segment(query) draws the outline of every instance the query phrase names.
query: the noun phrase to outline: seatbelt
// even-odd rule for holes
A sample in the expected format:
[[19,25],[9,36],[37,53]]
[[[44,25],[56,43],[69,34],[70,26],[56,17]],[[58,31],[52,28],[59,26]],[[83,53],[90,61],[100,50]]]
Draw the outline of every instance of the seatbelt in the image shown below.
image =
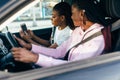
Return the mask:
[[52,29],[51,39],[50,43],[51,42],[52,45],[54,42],[54,37],[56,28],[55,25]]
[[102,35],[102,32],[100,31],[98,32],[97,32],[85,39],[78,43],[68,50],[64,58],[64,60],[68,60],[69,53],[72,48],[77,47],[81,44],[82,44],[98,36]]

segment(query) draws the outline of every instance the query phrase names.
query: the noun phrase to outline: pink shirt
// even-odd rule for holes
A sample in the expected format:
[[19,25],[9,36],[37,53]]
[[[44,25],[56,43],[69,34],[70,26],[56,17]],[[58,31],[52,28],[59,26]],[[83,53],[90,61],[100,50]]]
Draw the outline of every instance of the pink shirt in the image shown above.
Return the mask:
[[76,48],[72,48],[70,51],[68,58],[68,61],[60,59],[56,59],[59,58],[63,58],[66,54],[67,51],[76,44],[80,42],[83,38],[83,40],[93,34],[99,31],[102,31],[100,30],[104,27],[96,23],[94,24],[88,29],[84,32],[83,31],[81,28],[81,27],[76,28],[73,32],[71,36],[68,40],[63,43],[58,47],[56,49],[50,48],[34,45],[32,43],[32,52],[33,52],[39,55],[38,61],[35,63],[37,64],[44,67],[48,67],[56,65],[58,65],[73,61],[86,59],[92,57],[98,56],[99,55],[103,52],[105,44],[104,45],[104,40],[103,35],[98,36],[91,40],[86,42],[86,43],[80,45]]

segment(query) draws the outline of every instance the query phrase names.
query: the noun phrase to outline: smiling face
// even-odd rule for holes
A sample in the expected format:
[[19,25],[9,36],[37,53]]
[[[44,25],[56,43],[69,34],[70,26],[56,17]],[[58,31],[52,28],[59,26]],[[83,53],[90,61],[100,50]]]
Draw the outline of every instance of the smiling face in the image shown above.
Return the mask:
[[52,16],[51,20],[53,25],[56,26],[61,26],[62,22],[63,24],[64,19],[62,15],[58,15],[60,14],[56,11],[54,10],[53,9]]

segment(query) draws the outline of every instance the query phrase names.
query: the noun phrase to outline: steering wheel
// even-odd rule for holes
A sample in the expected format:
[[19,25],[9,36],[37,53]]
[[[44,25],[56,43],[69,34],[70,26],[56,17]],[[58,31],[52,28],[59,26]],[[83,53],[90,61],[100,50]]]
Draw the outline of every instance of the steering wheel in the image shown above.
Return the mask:
[[10,32],[8,32],[5,34],[12,47],[20,47],[20,46],[17,42],[16,40]]
[[[9,72],[17,72],[26,70],[33,69],[33,65],[30,63],[25,63],[19,62],[14,60],[12,53],[13,52],[8,52],[7,54],[3,56],[0,60],[0,70],[3,70],[8,69]],[[5,35],[12,47],[20,47],[20,46],[17,42],[13,36],[10,32],[7,32]]]

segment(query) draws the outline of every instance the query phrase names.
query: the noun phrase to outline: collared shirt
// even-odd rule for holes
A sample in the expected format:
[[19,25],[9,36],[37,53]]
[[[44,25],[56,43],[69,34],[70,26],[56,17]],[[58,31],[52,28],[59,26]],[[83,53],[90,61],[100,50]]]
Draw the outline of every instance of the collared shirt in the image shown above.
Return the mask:
[[80,45],[76,48],[72,48],[70,51],[68,58],[68,61],[66,61],[58,58],[63,58],[66,54],[67,51],[72,47],[78,43],[82,40],[84,40],[86,38],[99,31],[102,31],[100,30],[104,27],[99,24],[95,23],[84,32],[81,28],[81,27],[76,28],[73,32],[71,36],[68,40],[63,43],[58,47],[55,49],[45,47],[34,45],[32,45],[32,52],[33,52],[39,55],[38,61],[35,63],[41,66],[46,67],[57,65],[63,64],[69,62],[79,60],[81,60],[97,56],[101,54],[103,52],[105,44],[104,42],[104,38],[103,35],[101,35],[90,40],[85,43]]

